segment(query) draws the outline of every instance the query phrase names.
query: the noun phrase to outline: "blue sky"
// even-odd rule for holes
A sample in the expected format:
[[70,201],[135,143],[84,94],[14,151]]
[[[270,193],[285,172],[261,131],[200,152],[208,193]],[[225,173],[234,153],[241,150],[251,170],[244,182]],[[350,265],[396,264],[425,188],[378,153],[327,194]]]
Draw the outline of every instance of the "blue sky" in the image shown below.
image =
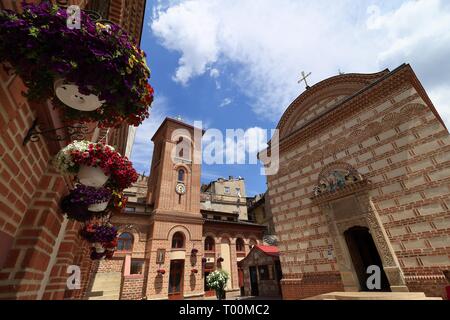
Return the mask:
[[[312,72],[309,83],[314,84],[341,71],[367,73],[380,71],[385,68],[392,69],[405,62],[410,63],[427,90],[432,100],[447,123],[450,118],[450,45],[450,4],[446,0],[339,1],[263,0],[183,0],[149,1],[147,5],[141,47],[147,54],[147,61],[152,71],[151,83],[155,90],[155,99],[150,117],[138,128],[131,158],[137,170],[148,174],[153,146],[150,139],[164,118],[181,116],[186,122],[202,121],[204,127],[219,129],[225,134],[226,129],[250,130],[260,140],[275,127],[284,110],[305,88],[297,83],[301,70]],[[266,178],[260,174],[260,165],[202,165],[202,182],[206,183],[219,177],[241,176],[246,179],[247,193],[251,195],[266,191]],[[247,157],[262,146],[251,141]]]

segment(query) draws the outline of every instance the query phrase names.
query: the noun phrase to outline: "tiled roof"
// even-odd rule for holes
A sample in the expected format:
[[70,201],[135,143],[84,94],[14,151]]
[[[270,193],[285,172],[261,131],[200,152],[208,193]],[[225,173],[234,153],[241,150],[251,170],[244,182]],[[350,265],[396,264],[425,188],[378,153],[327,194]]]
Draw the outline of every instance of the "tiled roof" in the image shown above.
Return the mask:
[[256,245],[255,247],[260,250],[264,252],[266,254],[272,256],[279,256],[279,252],[278,247],[274,246],[260,245]]

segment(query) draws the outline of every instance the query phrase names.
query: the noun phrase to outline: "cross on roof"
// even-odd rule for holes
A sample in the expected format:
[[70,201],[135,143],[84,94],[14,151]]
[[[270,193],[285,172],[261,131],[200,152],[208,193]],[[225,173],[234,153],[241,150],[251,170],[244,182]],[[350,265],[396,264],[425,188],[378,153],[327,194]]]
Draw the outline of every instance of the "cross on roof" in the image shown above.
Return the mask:
[[309,89],[310,87],[307,82],[307,76],[308,78],[311,74],[311,72],[310,72],[307,74],[306,75],[304,71],[301,72],[302,78],[297,82],[300,83],[304,81],[306,86],[306,89]]

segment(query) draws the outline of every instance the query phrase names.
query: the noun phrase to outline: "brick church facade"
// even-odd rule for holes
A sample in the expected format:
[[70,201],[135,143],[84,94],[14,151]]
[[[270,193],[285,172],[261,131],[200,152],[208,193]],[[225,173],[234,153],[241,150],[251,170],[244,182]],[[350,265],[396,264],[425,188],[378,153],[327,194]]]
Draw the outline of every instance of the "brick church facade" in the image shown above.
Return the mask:
[[394,292],[419,291],[429,296],[444,296],[444,287],[448,285],[444,274],[450,267],[450,136],[443,122],[410,66],[403,65],[392,71],[386,70],[373,74],[343,74],[322,81],[306,90],[288,107],[278,124],[280,132],[280,169],[276,175],[267,177],[272,212],[279,243],[281,265],[283,271],[282,290],[284,299],[299,299],[335,291],[366,291],[367,269],[369,265],[379,265],[381,273],[381,290]]
[[[238,213],[204,210],[201,199],[201,185],[200,181],[201,167],[198,161],[201,150],[201,140],[194,140],[195,130],[201,139],[202,131],[175,119],[166,118],[153,137],[154,149],[146,198],[140,209],[126,210],[123,214],[114,216],[112,221],[119,229],[119,244],[112,260],[104,260],[96,263],[89,279],[85,299],[194,299],[215,294],[205,286],[205,278],[212,271],[219,268],[228,272],[230,277],[226,290],[231,294],[239,294],[243,283],[243,270],[239,270],[238,264],[250,251],[253,245],[261,243],[265,227],[251,222],[244,217],[239,218]],[[232,203],[224,201],[223,205]],[[209,216],[214,211],[214,217]]]

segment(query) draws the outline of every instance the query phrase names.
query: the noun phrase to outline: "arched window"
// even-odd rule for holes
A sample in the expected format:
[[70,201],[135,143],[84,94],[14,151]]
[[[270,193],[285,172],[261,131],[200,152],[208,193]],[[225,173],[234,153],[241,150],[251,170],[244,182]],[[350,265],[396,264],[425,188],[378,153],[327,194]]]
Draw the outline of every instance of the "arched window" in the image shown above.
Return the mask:
[[179,169],[178,172],[178,181],[180,182],[184,182],[185,173],[184,169]]
[[172,240],[172,248],[184,248],[184,236],[182,232],[177,232],[173,235]]
[[133,243],[133,236],[129,233],[125,232],[121,234],[120,235],[118,239],[117,250],[120,251],[132,251]]
[[239,252],[243,252],[245,251],[244,242],[242,238],[238,238],[236,241],[236,251]]
[[204,247],[205,251],[215,251],[215,242],[213,238],[209,236],[207,238],[206,236],[205,243]]

